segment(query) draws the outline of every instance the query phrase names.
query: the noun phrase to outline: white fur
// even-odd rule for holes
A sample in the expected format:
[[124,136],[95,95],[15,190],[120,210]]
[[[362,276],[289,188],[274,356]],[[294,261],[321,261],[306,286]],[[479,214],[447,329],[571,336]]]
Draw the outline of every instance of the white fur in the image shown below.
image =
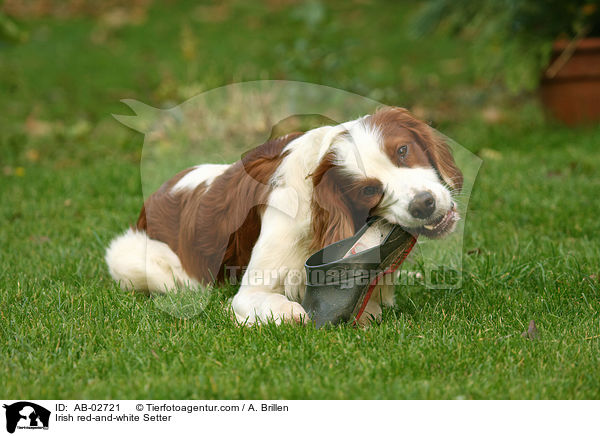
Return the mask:
[[174,193],[184,190],[193,190],[202,183],[205,183],[210,186],[216,177],[217,177],[227,170],[231,166],[228,164],[204,164],[197,166],[183,177],[172,187],[171,192]]
[[[345,130],[342,126],[316,128],[288,144],[285,149],[288,153],[272,177],[272,184],[276,188],[270,193],[269,203],[262,218],[261,232],[252,252],[251,258],[238,292],[231,303],[238,321],[250,324],[260,321],[273,320],[277,323],[292,320],[297,321],[302,317],[306,320],[308,315],[297,302],[301,301],[305,292],[304,263],[311,253],[309,249],[310,227],[310,200],[312,193],[312,180],[306,176],[315,170],[321,157],[325,154],[336,135]],[[292,216],[282,213],[279,205],[292,200],[285,195],[295,191],[298,205],[296,215]]]
[[145,232],[129,229],[125,233],[112,241],[106,252],[105,259],[108,265],[110,274],[119,284],[124,291],[132,289],[157,293],[162,293],[180,286],[196,286],[197,282],[188,276],[183,269],[180,261],[176,254],[165,243],[148,238]]

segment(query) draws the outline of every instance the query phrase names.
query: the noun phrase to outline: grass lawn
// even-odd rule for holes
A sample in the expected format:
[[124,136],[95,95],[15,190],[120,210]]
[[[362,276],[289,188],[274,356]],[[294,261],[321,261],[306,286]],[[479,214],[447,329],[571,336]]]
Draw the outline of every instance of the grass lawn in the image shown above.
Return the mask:
[[[4,398],[340,398],[415,398],[432,399],[473,398],[600,398],[600,176],[600,127],[569,129],[544,120],[533,98],[504,99],[496,89],[478,84],[460,58],[464,43],[435,39],[413,41],[401,31],[413,11],[404,4],[332,2],[327,8],[291,6],[283,2],[254,6],[241,2],[225,2],[225,7],[200,6],[181,1],[165,6],[156,2],[140,23],[120,23],[112,16],[26,19],[22,25],[31,32],[28,43],[0,46],[0,356]],[[415,286],[397,289],[397,306],[384,312],[383,322],[366,330],[343,327],[327,330],[290,326],[238,329],[224,311],[235,288],[218,289],[209,297],[203,312],[186,320],[170,316],[148,298],[122,293],[109,276],[102,257],[109,240],[137,218],[142,201],[139,162],[144,137],[117,123],[109,114],[128,112],[118,100],[131,97],[158,106],[176,105],[197,92],[236,81],[268,78],[311,81],[350,90],[389,103],[412,108],[485,161],[473,189],[466,229],[463,288],[446,292]],[[531,342],[520,335],[532,318],[537,324],[540,338]]]

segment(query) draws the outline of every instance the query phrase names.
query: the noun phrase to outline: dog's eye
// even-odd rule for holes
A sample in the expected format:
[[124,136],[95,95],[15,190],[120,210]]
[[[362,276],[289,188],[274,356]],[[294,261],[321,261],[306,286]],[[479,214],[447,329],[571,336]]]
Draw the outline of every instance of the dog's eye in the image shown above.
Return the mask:
[[362,194],[365,196],[373,196],[378,194],[379,192],[379,188],[376,186],[367,186],[362,189]]
[[408,145],[403,145],[398,148],[397,153],[400,159],[404,159],[407,156],[408,152]]

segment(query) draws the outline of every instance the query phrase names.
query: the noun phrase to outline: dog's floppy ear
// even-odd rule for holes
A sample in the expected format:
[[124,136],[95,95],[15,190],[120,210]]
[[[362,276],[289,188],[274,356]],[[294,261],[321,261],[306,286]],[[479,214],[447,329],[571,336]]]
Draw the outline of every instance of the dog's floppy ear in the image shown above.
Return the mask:
[[335,153],[331,150],[322,159],[316,169],[312,174],[313,194],[311,201],[311,219],[313,234],[313,240],[310,248],[317,250],[345,238],[352,236],[354,232],[354,226],[350,209],[346,203],[346,199],[343,190],[343,182],[340,178],[339,169],[335,163]]
[[427,143],[426,151],[432,164],[446,184],[455,190],[459,191],[462,189],[463,181],[463,174],[457,166],[453,157],[451,150],[440,134],[432,130],[431,134],[431,138]]

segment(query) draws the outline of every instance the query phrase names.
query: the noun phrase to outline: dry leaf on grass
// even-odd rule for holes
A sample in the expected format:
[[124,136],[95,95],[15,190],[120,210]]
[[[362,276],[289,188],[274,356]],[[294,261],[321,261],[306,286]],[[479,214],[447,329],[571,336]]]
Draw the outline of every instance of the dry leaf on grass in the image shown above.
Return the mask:
[[528,339],[533,340],[538,338],[539,334],[534,320],[531,320],[529,324],[528,328],[526,331],[522,332],[521,336]]

